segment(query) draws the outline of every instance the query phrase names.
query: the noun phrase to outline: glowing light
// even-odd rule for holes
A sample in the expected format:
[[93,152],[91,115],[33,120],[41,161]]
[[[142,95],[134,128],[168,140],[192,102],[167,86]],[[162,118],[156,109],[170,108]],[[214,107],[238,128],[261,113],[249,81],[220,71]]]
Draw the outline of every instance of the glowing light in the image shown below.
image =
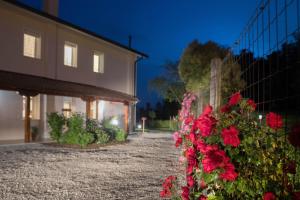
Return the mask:
[[111,124],[117,126],[119,123],[120,122],[116,119],[112,119],[111,122]]
[[140,125],[139,123],[137,126],[138,129],[141,129],[142,127],[141,123]]
[[262,115],[260,114],[259,116],[259,120],[262,120]]

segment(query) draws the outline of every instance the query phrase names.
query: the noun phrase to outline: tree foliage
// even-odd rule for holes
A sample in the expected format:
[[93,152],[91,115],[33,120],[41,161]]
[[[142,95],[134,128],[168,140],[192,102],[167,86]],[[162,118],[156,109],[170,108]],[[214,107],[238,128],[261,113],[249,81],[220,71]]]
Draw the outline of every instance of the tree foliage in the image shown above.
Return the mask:
[[185,92],[185,86],[183,82],[181,80],[178,73],[178,62],[171,61],[167,61],[161,66],[164,68],[165,72],[164,74],[153,79],[149,82],[149,85],[150,89],[154,90],[162,97],[170,102],[174,101],[179,103],[182,101],[182,97]]
[[241,68],[239,64],[235,63],[227,63],[222,66],[221,86],[221,96],[225,99],[230,96],[230,95],[236,91],[242,90],[245,87],[246,83],[242,78],[241,80]]
[[179,65],[179,74],[181,78],[185,83],[187,91],[207,90],[209,85],[210,77],[210,63],[213,58],[224,58],[226,54],[227,49],[212,41],[209,41],[205,43],[200,43],[196,40],[195,40],[189,44],[182,55]]

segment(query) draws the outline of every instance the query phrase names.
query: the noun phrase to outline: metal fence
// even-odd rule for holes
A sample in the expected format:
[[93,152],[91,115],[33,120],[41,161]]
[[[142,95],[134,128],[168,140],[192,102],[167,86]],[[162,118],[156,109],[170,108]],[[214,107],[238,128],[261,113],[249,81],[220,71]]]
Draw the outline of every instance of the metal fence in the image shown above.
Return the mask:
[[272,111],[282,114],[286,119],[286,127],[300,119],[300,33],[300,5],[299,0],[263,0],[255,12],[231,49],[231,53],[225,58],[224,62],[239,64],[241,68],[241,77],[246,81],[246,86],[241,92],[244,97],[254,99],[258,106],[257,111],[262,114]]

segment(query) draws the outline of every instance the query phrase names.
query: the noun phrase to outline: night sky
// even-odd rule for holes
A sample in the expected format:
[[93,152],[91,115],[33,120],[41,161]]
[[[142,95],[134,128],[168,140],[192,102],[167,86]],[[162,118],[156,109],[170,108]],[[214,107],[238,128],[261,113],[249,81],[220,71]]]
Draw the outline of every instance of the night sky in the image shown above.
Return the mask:
[[[163,72],[161,65],[167,60],[178,60],[181,54],[188,43],[195,39],[201,42],[212,40],[226,46],[229,46],[234,43],[258,4],[258,0],[152,0],[60,0],[60,4],[59,17],[65,20],[95,32],[99,34],[124,44],[128,45],[128,35],[132,35],[132,47],[149,55],[150,58],[139,63],[138,74],[138,96],[140,100],[139,105],[143,105],[147,102],[155,103],[158,99],[156,94],[148,90],[148,81]],[[18,0],[39,9],[42,9],[42,0]]]

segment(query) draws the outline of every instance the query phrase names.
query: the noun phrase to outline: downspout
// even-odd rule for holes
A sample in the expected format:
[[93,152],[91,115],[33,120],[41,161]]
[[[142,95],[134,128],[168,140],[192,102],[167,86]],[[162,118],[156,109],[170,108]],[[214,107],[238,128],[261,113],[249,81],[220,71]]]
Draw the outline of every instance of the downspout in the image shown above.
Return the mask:
[[[142,60],[144,57],[142,56],[140,57],[139,57],[135,60],[134,65],[134,97],[137,97],[137,70],[138,62]],[[133,116],[134,117],[133,124],[133,130],[135,131],[137,119],[135,118],[137,118],[136,115],[137,114],[136,109],[136,104],[134,104],[133,109],[134,110],[133,113],[134,111]]]

